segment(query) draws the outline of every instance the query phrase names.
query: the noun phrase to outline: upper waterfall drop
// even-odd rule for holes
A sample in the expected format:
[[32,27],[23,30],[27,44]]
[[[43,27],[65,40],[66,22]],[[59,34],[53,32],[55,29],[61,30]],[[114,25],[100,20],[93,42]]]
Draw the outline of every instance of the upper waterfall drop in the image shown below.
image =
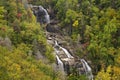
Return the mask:
[[49,24],[50,22],[50,17],[46,9],[44,8],[42,7],[44,6],[39,5],[41,6],[37,6],[31,5],[30,6],[32,9],[34,14],[37,18],[37,21],[41,23],[45,23]]
[[50,17],[46,9],[41,6],[39,6],[39,10],[43,10],[45,14],[45,15],[44,18],[45,16],[45,21],[47,24],[50,23]]

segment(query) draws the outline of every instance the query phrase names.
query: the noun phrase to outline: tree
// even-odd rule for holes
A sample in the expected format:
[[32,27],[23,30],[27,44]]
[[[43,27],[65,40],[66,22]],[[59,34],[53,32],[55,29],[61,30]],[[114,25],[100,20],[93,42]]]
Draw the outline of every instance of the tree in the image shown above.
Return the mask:
[[[32,43],[34,39],[36,39],[38,43],[40,50],[42,45],[45,49],[45,52],[42,53],[46,58],[48,61],[48,63],[53,62],[54,62],[55,59],[52,53],[53,50],[51,46],[50,46],[46,43],[46,39],[39,23],[37,23],[35,18],[30,9],[26,9],[21,1],[22,0],[4,0],[6,1],[0,0],[2,6],[0,6],[0,66],[0,80],[13,80],[11,79],[18,80],[34,80],[32,79],[39,80],[44,80],[42,79],[49,80],[59,80],[53,70],[51,66],[43,63],[41,60],[36,60],[32,54],[33,52],[33,45]],[[3,20],[5,19],[8,24],[6,25]],[[9,48],[10,46],[11,48],[11,49]]]
[[6,22],[4,19],[5,10],[3,6],[0,6],[0,23],[5,24]]
[[111,75],[112,69],[111,71],[111,66],[108,67],[106,72],[103,70],[100,71],[97,75],[95,79],[96,80],[107,80],[105,79],[110,80],[111,80]]

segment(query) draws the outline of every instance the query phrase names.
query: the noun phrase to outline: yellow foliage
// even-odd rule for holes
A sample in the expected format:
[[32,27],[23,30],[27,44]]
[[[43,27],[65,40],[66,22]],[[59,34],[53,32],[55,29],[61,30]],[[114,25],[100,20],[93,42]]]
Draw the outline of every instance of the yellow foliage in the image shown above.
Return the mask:
[[115,60],[118,66],[119,64],[120,66],[120,56],[117,56],[119,57],[115,58]]
[[[1,80],[2,77],[2,80],[22,80],[20,79],[25,80],[52,80],[52,76],[51,75],[52,73],[53,75],[52,70],[48,65],[43,64],[43,63],[32,59],[32,57],[28,59],[27,52],[26,50],[29,50],[25,44],[22,44],[17,47],[19,48],[14,48],[13,51],[8,51],[6,48],[0,47],[0,66],[3,68],[0,68],[0,77],[1,75],[0,80]],[[47,71],[47,75],[45,72],[43,71]]]
[[111,73],[110,75],[111,70],[111,66],[110,65],[107,69],[106,73],[103,69],[99,72],[98,73],[95,79],[96,80],[111,80]]
[[111,65],[107,67],[107,73],[111,73],[112,70]]
[[113,57],[116,51],[114,47],[109,47],[108,50],[108,54],[113,55]]
[[[108,66],[106,71],[102,70],[97,74],[99,75],[97,75],[95,80],[120,80],[120,67],[114,66],[113,67],[109,66]],[[111,75],[111,73],[112,73],[112,74]]]
[[113,73],[114,73],[112,77],[112,80],[120,80],[120,67],[114,66],[113,69]]
[[73,24],[73,27],[78,27],[79,23],[78,20],[75,20]]

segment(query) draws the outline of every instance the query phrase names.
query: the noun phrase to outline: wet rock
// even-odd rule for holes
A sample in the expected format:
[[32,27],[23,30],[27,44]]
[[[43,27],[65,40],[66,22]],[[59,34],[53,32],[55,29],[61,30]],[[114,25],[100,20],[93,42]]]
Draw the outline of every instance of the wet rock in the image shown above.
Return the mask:
[[31,5],[31,7],[33,11],[33,13],[36,17],[38,22],[42,23],[40,24],[45,23],[43,24],[48,23],[46,24],[50,23],[50,19],[49,14],[48,14],[46,9],[45,9],[41,6],[35,6]]
[[67,75],[68,74],[69,76],[70,72],[70,66],[68,61],[65,61],[64,64],[64,69]]
[[50,44],[50,45],[54,46],[54,41],[50,40],[47,40],[48,44]]
[[46,30],[49,32],[56,33],[60,33],[60,27],[56,25],[47,24],[49,25],[46,26]]
[[10,39],[11,38],[5,37],[4,42],[5,42],[5,46],[10,50],[12,47],[11,48],[12,44],[12,43]]
[[67,57],[67,55],[65,55],[64,51],[61,50],[57,55],[62,59],[63,58]]

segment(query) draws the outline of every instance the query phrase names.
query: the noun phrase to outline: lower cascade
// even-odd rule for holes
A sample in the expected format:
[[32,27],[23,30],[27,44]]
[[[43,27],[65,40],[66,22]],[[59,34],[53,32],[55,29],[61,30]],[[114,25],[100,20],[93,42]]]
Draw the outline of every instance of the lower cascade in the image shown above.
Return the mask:
[[84,69],[85,69],[86,76],[87,76],[89,80],[93,80],[93,76],[91,68],[88,64],[84,59],[81,59],[82,64]]
[[[76,65],[75,64],[76,62],[76,61],[75,61],[73,56],[67,51],[68,50],[64,48],[59,45],[58,46],[58,42],[56,40],[54,44],[55,44],[55,49],[56,55],[58,66],[60,69],[58,70],[65,71],[68,75],[69,73],[70,69],[69,71],[71,65],[71,68],[73,66],[75,66],[73,65],[77,66],[79,67],[76,67],[78,71],[78,75],[85,74],[87,76],[88,80],[93,80],[92,70],[90,66],[88,64],[84,59],[80,59],[79,62],[77,62],[78,64]],[[81,69],[82,68],[85,70],[81,71]],[[80,66],[80,64],[81,62],[82,66]]]
[[57,62],[59,70],[64,71],[63,63],[56,54]]
[[[52,38],[51,36],[51,41],[48,41],[48,43],[51,42],[54,42],[54,46],[53,46],[55,50],[56,62],[57,67],[59,71],[60,71],[64,74],[68,75],[72,73],[70,70],[72,69],[70,68],[75,68],[77,76],[78,75],[83,75],[81,74],[87,75],[85,76],[89,79],[87,80],[93,80],[92,70],[91,68],[85,60],[83,59],[78,60],[73,57],[75,56],[72,56],[68,50],[58,44],[57,39],[56,41],[54,37]],[[45,23],[49,24],[50,23],[50,19],[49,14],[48,14],[46,9],[45,9],[41,6],[32,6],[33,10],[34,8],[33,12],[37,18],[38,22]],[[51,43],[49,44],[53,45]],[[44,17],[41,17],[42,16]]]

